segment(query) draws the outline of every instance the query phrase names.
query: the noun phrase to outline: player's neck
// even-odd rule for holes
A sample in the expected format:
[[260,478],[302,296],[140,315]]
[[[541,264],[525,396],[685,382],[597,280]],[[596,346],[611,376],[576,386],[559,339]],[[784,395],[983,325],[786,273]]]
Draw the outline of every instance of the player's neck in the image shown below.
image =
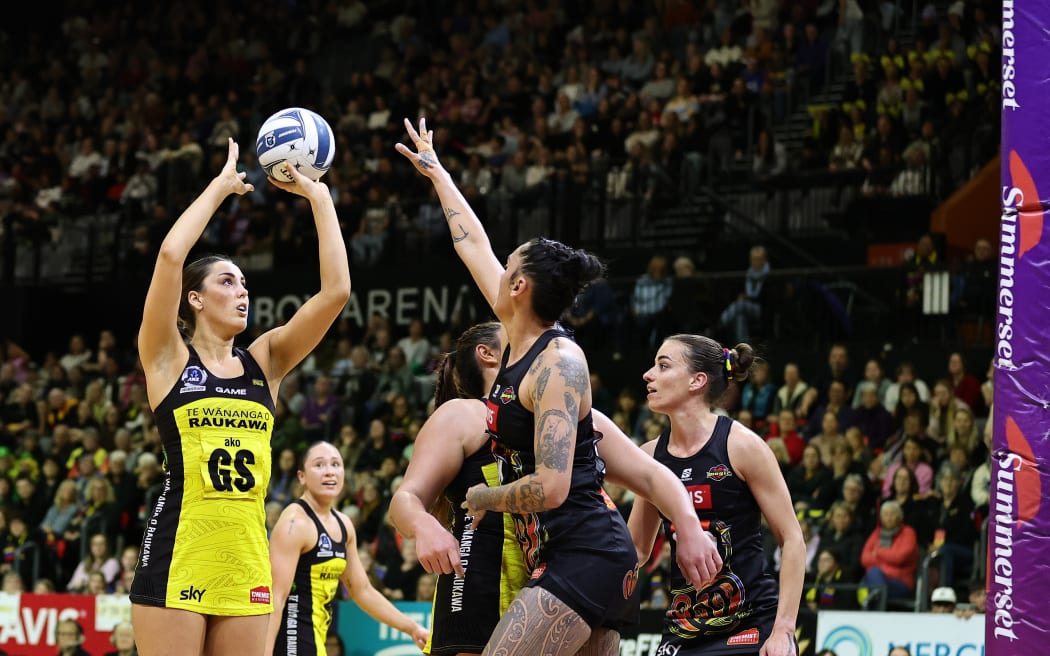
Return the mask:
[[196,352],[202,359],[212,363],[221,364],[226,362],[233,357],[233,349],[234,339],[220,336],[205,330],[196,331],[190,342]]
[[718,418],[708,404],[697,401],[683,404],[683,406],[668,413],[671,423],[670,441],[679,449],[692,452],[705,444],[710,437]]
[[332,514],[332,508],[333,504],[331,500],[323,500],[315,497],[308,491],[303,493],[302,499],[320,519],[321,518]]
[[510,353],[508,363],[512,364],[524,356],[540,336],[552,327],[552,325],[541,322],[529,313],[518,313],[505,325]]

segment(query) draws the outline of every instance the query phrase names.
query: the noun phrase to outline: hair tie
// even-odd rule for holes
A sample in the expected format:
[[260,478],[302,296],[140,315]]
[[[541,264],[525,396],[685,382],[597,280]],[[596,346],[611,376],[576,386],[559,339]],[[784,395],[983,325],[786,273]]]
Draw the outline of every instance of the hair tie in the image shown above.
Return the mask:
[[732,375],[733,368],[730,349],[726,348],[723,348],[725,359],[725,365],[726,373],[727,377]]

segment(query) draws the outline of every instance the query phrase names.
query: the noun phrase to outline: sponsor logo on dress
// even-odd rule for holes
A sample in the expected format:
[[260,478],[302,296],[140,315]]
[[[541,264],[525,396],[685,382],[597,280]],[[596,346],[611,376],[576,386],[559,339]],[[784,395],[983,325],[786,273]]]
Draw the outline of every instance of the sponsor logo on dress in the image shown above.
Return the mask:
[[745,631],[741,632],[729,637],[727,640],[727,646],[742,645],[756,645],[759,641],[759,633],[757,628],[752,628]]
[[500,393],[499,398],[502,403],[506,404],[516,399],[516,394],[514,388],[511,386],[509,386]]
[[270,588],[267,586],[260,586],[250,590],[250,603],[257,604],[269,604],[271,601],[271,597]]
[[541,564],[535,568],[531,574],[530,579],[537,579],[541,577],[545,571],[547,565]]
[[711,485],[694,485],[685,487],[693,504],[695,509],[712,509],[711,490]]
[[709,469],[707,473],[707,478],[712,480],[719,481],[734,475],[726,464],[718,464]]
[[656,653],[656,656],[677,656],[681,648],[681,645],[675,645],[664,642],[659,648]]
[[692,467],[683,469],[681,474],[680,479],[684,481],[692,479]]
[[185,368],[181,376],[183,387],[178,391],[181,393],[189,393],[206,391],[204,384],[207,379],[207,374],[204,369],[195,365],[192,365]]
[[247,396],[247,388],[233,388],[217,386],[215,388],[215,392],[221,394],[233,396]]
[[319,539],[317,557],[325,558],[333,556],[332,542],[327,534],[322,533]]
[[197,589],[192,584],[189,588],[181,590],[179,598],[184,601],[192,601],[201,602],[203,595],[206,591],[206,589]]
[[261,387],[265,387],[265,382],[261,379],[252,379],[251,383],[255,386]]

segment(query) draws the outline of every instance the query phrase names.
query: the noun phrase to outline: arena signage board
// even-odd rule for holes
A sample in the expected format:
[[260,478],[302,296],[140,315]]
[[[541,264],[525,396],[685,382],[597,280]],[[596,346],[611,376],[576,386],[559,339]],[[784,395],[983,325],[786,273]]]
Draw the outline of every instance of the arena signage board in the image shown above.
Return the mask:
[[975,615],[967,620],[948,614],[886,612],[822,611],[818,615],[816,649],[832,649],[837,656],[885,656],[895,646],[906,646],[913,656],[983,656],[985,652],[984,643],[984,615]]

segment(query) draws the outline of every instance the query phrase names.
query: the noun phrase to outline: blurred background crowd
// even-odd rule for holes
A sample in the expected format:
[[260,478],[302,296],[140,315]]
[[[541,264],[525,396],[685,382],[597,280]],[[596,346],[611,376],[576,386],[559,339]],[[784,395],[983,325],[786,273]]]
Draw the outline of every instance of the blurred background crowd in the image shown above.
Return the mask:
[[[26,29],[0,29],[0,286],[63,284],[94,274],[137,309],[160,241],[171,223],[224,162],[228,136],[240,141],[243,167],[257,192],[225,204],[205,232],[200,250],[230,253],[249,271],[314,271],[317,257],[307,208],[269,186],[252,153],[256,129],[272,112],[291,104],[317,109],[337,132],[336,163],[327,175],[354,271],[379,271],[417,257],[439,268],[454,259],[440,205],[391,147],[403,136],[402,117],[427,116],[437,150],[501,249],[540,232],[617,257],[609,282],[589,289],[566,320],[591,356],[595,403],[638,442],[658,436],[665,419],[647,411],[638,381],[661,338],[674,331],[706,332],[731,345],[746,339],[770,354],[724,402],[722,410],[760,432],[779,458],[809,545],[807,603],[813,608],[914,608],[935,585],[952,588],[961,599],[982,593],[993,371],[987,335],[996,282],[994,245],[984,237],[954,249],[930,229],[929,214],[998,154],[1000,20],[996,3],[868,0],[555,0],[200,2],[123,5],[81,0],[27,7]],[[43,343],[5,312],[0,353],[0,535],[4,591],[127,592],[143,528],[161,485],[163,457],[135,350],[135,324],[66,316]],[[342,450],[347,472],[342,508],[353,518],[374,585],[393,599],[430,599],[433,583],[387,520],[386,509],[428,410],[434,363],[466,325],[397,324],[376,313],[361,328],[345,319],[281,389],[273,438],[274,468],[267,508],[270,522],[297,493],[295,457],[310,440],[329,439]],[[905,242],[911,247],[872,294],[853,281],[848,303],[831,293],[801,238],[835,231],[850,243]],[[666,605],[667,551],[660,546],[646,569],[645,604]],[[947,322],[931,319],[922,302],[935,272],[952,281]],[[707,216],[740,219],[721,248],[699,231]],[[872,302],[875,335],[850,326],[852,303]],[[697,196],[704,188],[735,194],[727,207]],[[789,195],[812,187],[829,191],[826,198],[809,193],[800,213]],[[649,232],[687,210],[676,226],[685,235]],[[938,346],[922,359],[902,355],[932,339]],[[893,558],[872,559],[872,546],[892,547]],[[631,494],[609,489],[626,514]],[[841,264],[865,268],[864,255]],[[809,350],[776,349],[800,341]]]

